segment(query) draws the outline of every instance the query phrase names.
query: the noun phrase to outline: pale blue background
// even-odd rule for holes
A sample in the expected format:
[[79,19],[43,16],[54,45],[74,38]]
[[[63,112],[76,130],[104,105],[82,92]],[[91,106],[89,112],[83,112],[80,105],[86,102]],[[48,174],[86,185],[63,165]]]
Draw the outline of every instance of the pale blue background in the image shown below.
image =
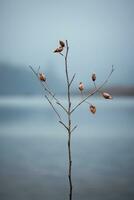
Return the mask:
[[[91,73],[95,71],[97,75],[97,84],[104,80],[114,63],[116,69],[109,82],[106,87],[116,86],[125,88],[125,86],[134,87],[134,38],[134,0],[128,0],[58,0],[0,0],[0,200],[68,200],[67,153],[67,133],[57,121],[55,114],[42,96],[29,96],[29,94],[36,94],[41,88],[37,80],[27,66],[32,65],[36,70],[40,64],[42,70],[46,73],[48,82],[55,91],[66,93],[65,88],[64,64],[61,56],[52,54],[53,50],[57,47],[59,38],[63,40],[68,39],[70,48],[69,57],[69,74],[71,75],[76,71],[76,78],[72,89],[79,95],[78,84],[81,79],[90,89],[93,85],[89,80],[89,75],[91,81]],[[73,182],[73,200],[134,200],[134,125],[133,121],[134,117],[134,97],[118,97],[113,94],[113,101],[108,101],[99,96],[90,99],[90,102],[96,106],[97,110],[95,115],[89,112],[89,104],[84,104],[73,114],[73,125],[78,124],[78,129],[73,133],[72,140],[72,146],[73,172],[72,176]],[[81,100],[81,96],[73,97],[73,106]],[[66,106],[65,96],[60,97]],[[12,96],[15,95],[21,94],[21,96]],[[3,95],[12,95],[7,97]]]
[[133,37],[134,33],[134,0],[81,0],[77,1],[53,0],[0,0],[0,62],[15,65],[17,68],[27,66],[30,64],[36,67],[40,64],[44,70],[55,70],[62,78],[64,71],[62,69],[63,64],[60,58],[52,54],[52,50],[57,47],[59,39],[68,39],[70,46],[70,73],[76,72],[78,80],[83,79],[89,74],[94,71],[98,74],[98,80],[102,80],[106,75],[113,63],[116,68],[116,72],[112,78],[111,85],[117,84],[120,85],[134,85],[134,81],[133,77],[134,71],[134,41]]

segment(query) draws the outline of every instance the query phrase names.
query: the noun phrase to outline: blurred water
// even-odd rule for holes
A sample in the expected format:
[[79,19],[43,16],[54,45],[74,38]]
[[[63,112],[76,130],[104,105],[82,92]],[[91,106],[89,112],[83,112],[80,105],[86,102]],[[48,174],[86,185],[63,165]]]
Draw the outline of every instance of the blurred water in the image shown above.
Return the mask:
[[[68,200],[68,187],[67,166],[68,162],[67,158],[67,136],[66,132],[62,126],[58,124],[55,115],[48,104],[41,98],[14,98],[1,98],[0,101],[0,200]],[[115,98],[111,101],[95,99],[90,99],[97,107],[97,111],[96,115],[90,114],[86,103],[73,114],[73,122],[78,124],[78,128],[73,133],[72,139],[73,173],[73,200],[134,200],[134,122],[134,98]],[[77,98],[72,102],[74,103],[79,100]]]

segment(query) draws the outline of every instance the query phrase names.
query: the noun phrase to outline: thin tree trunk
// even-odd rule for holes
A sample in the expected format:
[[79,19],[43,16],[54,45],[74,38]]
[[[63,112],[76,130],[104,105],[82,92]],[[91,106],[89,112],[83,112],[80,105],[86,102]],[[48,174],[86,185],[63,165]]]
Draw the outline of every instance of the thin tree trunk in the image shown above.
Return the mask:
[[70,91],[70,84],[71,86],[69,79],[68,69],[68,65],[67,61],[69,48],[67,39],[66,42],[66,49],[67,47],[65,58],[65,70],[67,85],[67,89],[68,105],[68,113],[67,111],[68,117],[68,162],[69,160],[68,167],[68,171],[69,187],[69,200],[72,200],[72,166],[71,151],[71,100],[70,96],[71,98]]
[[71,133],[72,132],[68,131],[68,152],[69,166],[68,171],[69,185],[70,188],[69,193],[69,200],[72,200],[72,166],[71,151]]

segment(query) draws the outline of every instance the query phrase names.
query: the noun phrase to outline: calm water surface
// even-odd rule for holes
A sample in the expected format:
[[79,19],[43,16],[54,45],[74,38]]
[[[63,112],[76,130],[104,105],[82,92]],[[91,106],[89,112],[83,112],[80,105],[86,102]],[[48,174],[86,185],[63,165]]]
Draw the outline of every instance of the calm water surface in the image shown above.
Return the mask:
[[[19,98],[1,98],[0,101],[0,200],[68,200],[68,187],[67,166],[68,162],[67,151],[67,136],[66,132],[62,126],[58,124],[55,115],[47,103],[41,98]],[[91,100],[97,107],[97,112],[95,116],[88,112],[88,106],[86,103],[73,114],[74,125],[78,123],[78,127],[73,134],[72,138],[73,174],[73,200],[134,200],[134,98],[115,98],[111,101],[92,99]],[[79,99],[73,99],[75,103]]]

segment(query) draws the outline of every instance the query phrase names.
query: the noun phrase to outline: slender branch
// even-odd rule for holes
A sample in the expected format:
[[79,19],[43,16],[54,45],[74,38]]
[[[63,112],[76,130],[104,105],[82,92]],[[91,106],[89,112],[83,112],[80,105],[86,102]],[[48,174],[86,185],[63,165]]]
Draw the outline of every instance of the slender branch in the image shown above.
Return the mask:
[[114,70],[113,65],[112,68],[108,76],[105,81],[100,85],[102,86],[100,86],[93,91],[93,92],[88,94],[87,97],[86,97],[81,101],[72,109],[71,114],[77,109],[75,108],[77,108],[89,98],[89,97],[93,95],[101,89],[108,81]]
[[39,65],[37,72],[38,75],[39,73],[40,67]]
[[59,102],[57,101],[56,103],[67,113],[68,113],[67,109]]
[[71,133],[76,129],[78,125],[76,125],[76,127],[75,125],[71,131]]
[[[29,65],[29,67],[38,78],[38,73],[36,73],[36,72],[33,68],[33,67]],[[38,69],[39,71],[40,66]]]
[[92,105],[90,102],[86,101],[84,102],[88,104],[88,105]]
[[46,94],[45,97],[48,101],[54,111],[60,120],[61,120],[61,118],[58,112],[55,108],[53,104],[47,96]]
[[[67,39],[66,41],[66,49],[67,47],[65,58],[65,69],[66,77],[67,85],[67,89],[68,103],[68,118],[71,118],[70,117],[71,104],[70,93],[70,87],[69,80],[68,69],[68,65],[67,61],[69,48]],[[70,122],[72,120],[69,119],[69,127],[71,125]]]
[[62,56],[63,56],[65,55],[60,52],[58,53]]
[[[81,98],[83,101],[83,92],[81,90]],[[87,101],[85,101],[86,104],[91,105],[91,103]],[[84,95],[86,96],[85,92]]]
[[72,78],[69,84],[70,87],[75,77],[76,73],[75,73]]
[[[52,93],[50,89],[47,81],[45,81],[43,85],[45,84],[45,87],[47,87],[47,89],[51,92],[53,96],[52,96],[54,99],[55,95],[53,92]],[[57,99],[58,100],[56,97],[55,100]]]
[[97,89],[96,82],[94,80],[94,85],[95,89]]
[[67,64],[68,66],[67,60],[69,48],[67,39],[66,42],[66,49],[67,47],[65,58],[65,70],[67,82],[68,87],[69,85],[69,78],[68,72],[68,68]]
[[61,123],[67,130],[68,132],[68,127],[61,121],[58,122]]

